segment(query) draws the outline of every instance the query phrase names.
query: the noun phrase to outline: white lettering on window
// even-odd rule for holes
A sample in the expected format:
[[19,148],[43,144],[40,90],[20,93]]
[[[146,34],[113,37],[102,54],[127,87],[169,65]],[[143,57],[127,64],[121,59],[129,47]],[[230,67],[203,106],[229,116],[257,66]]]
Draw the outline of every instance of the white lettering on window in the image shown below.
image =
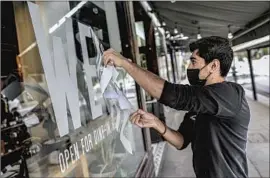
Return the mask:
[[[66,20],[66,27],[65,25],[67,44],[67,56],[68,62],[66,59],[61,38],[52,36],[53,48],[53,52],[50,51],[46,38],[48,32],[45,32],[42,22],[38,5],[28,2],[28,5],[39,51],[50,95],[58,128],[59,135],[63,136],[69,133],[69,129],[67,111],[67,105],[69,106],[72,122],[74,129],[81,127],[81,122],[79,104],[78,88],[77,83],[76,68],[77,60],[75,52],[75,45],[73,37],[72,25],[72,21],[69,19]],[[90,65],[89,62],[85,36],[91,37],[91,28],[79,23],[78,24],[80,31],[80,38],[84,62],[84,68],[87,78],[86,82],[88,87],[92,117],[94,119],[102,115],[102,108],[101,104],[95,104],[95,98],[96,94],[93,87],[92,78],[97,76],[95,65]]]
[[97,73],[96,66],[94,65],[90,65],[88,55],[86,41],[86,37],[93,38],[90,32],[91,28],[83,24],[79,23],[78,22],[79,29],[80,39],[82,51],[83,59],[84,60],[83,67],[86,74],[87,80],[86,79],[89,94],[91,110],[92,115],[93,119],[94,119],[102,115],[102,109],[101,104],[95,104],[94,96],[96,96],[96,94],[93,88],[92,78],[95,77],[97,77]]

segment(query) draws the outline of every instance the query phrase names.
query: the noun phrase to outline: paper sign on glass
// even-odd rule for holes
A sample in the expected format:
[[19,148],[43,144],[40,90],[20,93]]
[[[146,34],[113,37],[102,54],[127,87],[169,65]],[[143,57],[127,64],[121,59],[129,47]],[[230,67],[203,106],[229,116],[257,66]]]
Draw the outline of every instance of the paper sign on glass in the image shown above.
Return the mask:
[[101,77],[100,83],[101,89],[102,94],[103,94],[110,81],[113,76],[113,71],[114,67],[112,66],[106,66],[108,67],[104,67],[103,70]]
[[117,99],[119,96],[117,92],[115,90],[111,89],[112,90],[107,90],[105,91],[103,96],[105,97],[103,98],[110,99]]
[[127,151],[131,154],[133,154],[132,147],[131,143],[125,135],[124,130],[124,129],[126,126],[127,122],[129,119],[129,114],[130,114],[126,109],[123,114],[123,123],[121,129],[120,135],[120,139],[123,145]]
[[119,98],[118,99],[119,105],[121,109],[121,110],[128,109],[132,109],[132,106],[128,100],[124,95],[122,92],[120,95],[119,93]]
[[116,82],[117,76],[118,78],[119,72],[115,69],[117,68],[113,68],[113,81]]
[[120,122],[121,118],[121,111],[117,108],[116,107],[117,116],[116,117],[116,121],[115,126],[116,124],[116,130],[119,131]]

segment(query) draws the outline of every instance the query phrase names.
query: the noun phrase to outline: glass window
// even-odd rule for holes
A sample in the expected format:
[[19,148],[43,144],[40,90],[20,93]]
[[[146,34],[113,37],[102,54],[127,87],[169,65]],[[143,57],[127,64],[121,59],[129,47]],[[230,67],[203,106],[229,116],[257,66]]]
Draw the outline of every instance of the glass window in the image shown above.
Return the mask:
[[144,25],[142,21],[138,22],[135,22],[135,27],[137,39],[138,47],[141,47],[146,45],[145,42],[146,44],[145,40],[145,36]]
[[162,78],[169,81],[170,79],[168,75],[169,69],[168,65],[168,61],[167,57],[165,53],[165,48],[163,41],[162,36],[159,32],[158,35],[155,35],[155,39],[156,49],[158,61],[159,73]]
[[170,82],[174,82],[173,75],[172,61],[173,59],[172,60],[170,54],[167,54],[167,59],[166,57],[168,66],[169,80]]
[[[126,96],[127,91],[117,85],[117,78],[111,79],[104,93],[101,92],[101,84],[100,79],[103,71],[102,60],[103,47],[108,49],[109,43],[104,10],[89,2],[70,2],[39,1],[37,2],[14,2],[15,19],[17,31],[19,51],[17,62],[22,75],[20,80],[14,80],[9,78],[1,93],[1,102],[6,106],[4,116],[1,120],[1,150],[2,170],[7,166],[12,167],[2,175],[9,178],[11,174],[15,175],[20,173],[27,174],[31,177],[121,177],[134,176],[137,169],[145,153],[141,129],[129,123],[129,116],[137,107],[127,97],[132,98],[136,104],[136,96]],[[133,83],[131,77],[118,71],[120,77],[127,83]]]

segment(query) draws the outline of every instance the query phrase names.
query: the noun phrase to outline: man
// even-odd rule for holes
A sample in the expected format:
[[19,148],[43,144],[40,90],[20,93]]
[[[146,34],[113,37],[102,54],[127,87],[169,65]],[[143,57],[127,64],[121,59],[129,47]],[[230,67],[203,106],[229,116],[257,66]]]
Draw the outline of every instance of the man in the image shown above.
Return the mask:
[[149,72],[142,69],[114,51],[110,49],[104,53],[104,64],[114,65],[122,67],[135,79],[137,83],[160,102],[174,109],[189,111],[185,116],[183,121],[180,126],[178,132],[169,128],[153,115],[144,111],[139,110],[131,116],[131,121],[135,124],[141,127],[151,127],[155,129],[170,143],[178,149],[185,149],[191,141],[192,151],[193,149],[193,165],[195,173],[198,178],[216,178],[225,177],[229,178],[236,177],[248,177],[248,172],[246,154],[247,131],[250,119],[250,113],[243,88],[238,84],[224,81],[229,70],[233,59],[233,53],[228,40],[220,37],[213,36],[204,38],[190,44],[190,48],[192,55],[190,58],[191,62],[187,70],[188,79],[191,85],[172,84]]

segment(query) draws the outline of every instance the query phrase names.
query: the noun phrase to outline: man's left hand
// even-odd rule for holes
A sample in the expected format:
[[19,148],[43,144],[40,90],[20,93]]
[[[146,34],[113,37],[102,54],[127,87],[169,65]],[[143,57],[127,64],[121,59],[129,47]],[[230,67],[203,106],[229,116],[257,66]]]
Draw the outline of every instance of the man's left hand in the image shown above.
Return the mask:
[[123,63],[129,60],[123,56],[122,55],[111,48],[104,52],[103,57],[103,62],[105,66],[110,65],[117,67],[123,67]]

